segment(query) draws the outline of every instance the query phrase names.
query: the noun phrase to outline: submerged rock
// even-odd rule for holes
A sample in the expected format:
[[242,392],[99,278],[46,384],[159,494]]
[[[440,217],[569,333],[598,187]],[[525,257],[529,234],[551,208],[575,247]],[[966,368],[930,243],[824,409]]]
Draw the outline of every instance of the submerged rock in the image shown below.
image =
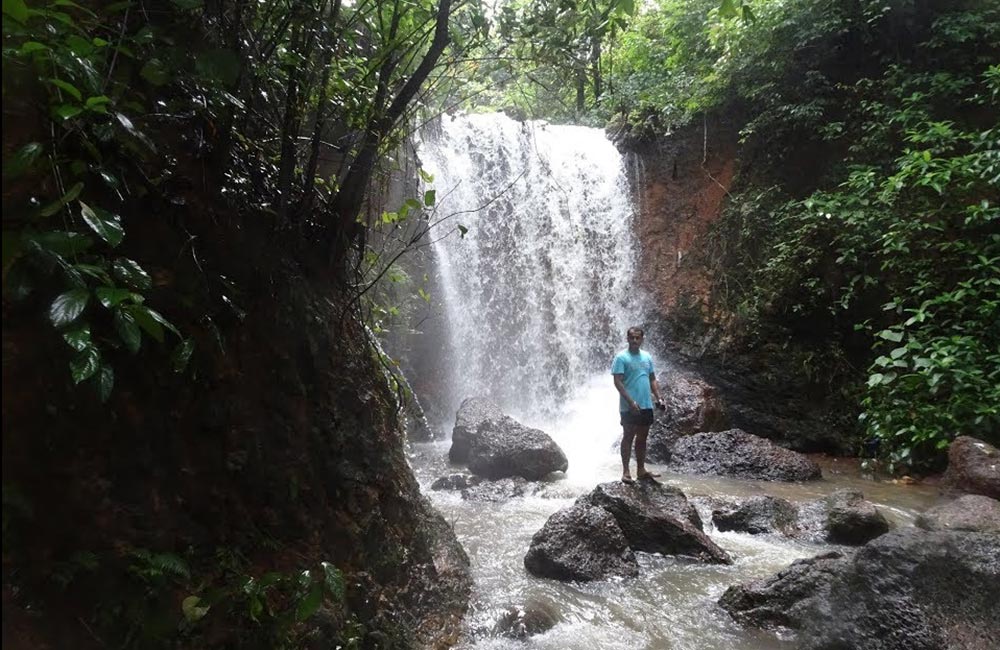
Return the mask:
[[988,443],[968,436],[959,436],[951,444],[948,451],[948,466],[944,476],[945,482],[967,493],[984,495],[994,499],[1000,499],[1000,450]]
[[717,546],[702,530],[702,524],[696,509],[679,489],[658,483],[640,481],[631,485],[618,482],[602,483],[578,501],[603,508],[613,515],[634,550],[671,555],[689,556],[703,562],[729,564],[731,560],[726,552]]
[[504,613],[497,621],[492,631],[492,636],[502,636],[522,640],[547,631],[560,622],[560,616],[557,607],[551,603],[534,600],[522,605],[515,605],[508,607]]
[[890,527],[889,523],[873,504],[865,499],[863,494],[856,490],[838,490],[826,498],[827,512],[825,527],[827,540],[834,543],[852,545],[863,544],[889,531]]
[[790,535],[797,531],[798,509],[789,501],[769,495],[764,495],[751,498],[741,503],[712,509],[712,521],[717,530],[742,532],[754,535],[759,534],[778,533]]
[[674,447],[668,464],[670,468],[683,473],[716,475],[748,479],[779,481],[800,481],[821,479],[821,470],[817,464],[802,454],[781,447],[767,440],[738,429],[732,429],[722,432],[700,433],[678,440]]
[[622,531],[614,517],[604,509],[583,503],[578,503],[554,513],[533,537],[524,561],[525,568],[535,576],[567,581],[595,581],[617,576],[624,577],[634,577],[638,575],[638,563]]
[[517,497],[523,496],[528,492],[530,484],[527,480],[521,477],[513,477],[494,481],[484,480],[479,481],[461,491],[462,498],[466,500],[488,502],[501,502]]
[[985,496],[968,494],[944,504],[929,509],[918,516],[915,522],[917,526],[926,530],[964,530],[1000,534],[1000,501]]
[[681,437],[700,432],[728,430],[732,424],[723,402],[716,394],[714,387],[692,374],[672,370],[660,377],[660,392],[666,408],[656,412],[654,422],[649,431],[647,454],[650,461],[664,463],[669,461],[673,446]]
[[811,558],[798,560],[775,575],[728,588],[719,601],[719,605],[738,622],[744,625],[766,629],[785,627],[796,629],[802,626],[811,604],[808,599],[815,597],[828,591],[832,574],[847,561],[843,553],[834,551]]
[[436,491],[447,490],[463,490],[481,483],[484,479],[481,477],[463,474],[453,474],[436,479],[429,488]]

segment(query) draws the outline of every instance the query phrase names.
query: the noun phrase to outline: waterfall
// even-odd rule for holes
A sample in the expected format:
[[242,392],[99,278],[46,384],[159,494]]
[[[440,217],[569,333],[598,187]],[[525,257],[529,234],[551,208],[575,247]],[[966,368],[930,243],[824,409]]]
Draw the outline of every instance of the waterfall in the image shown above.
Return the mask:
[[441,128],[419,146],[422,167],[432,175],[437,201],[432,234],[447,325],[443,352],[448,370],[450,413],[467,396],[485,393],[510,413],[543,417],[556,414],[577,389],[597,373],[607,374],[613,352],[623,348],[626,327],[644,321],[643,301],[636,283],[633,213],[623,158],[600,130],[575,126],[556,126],[538,122],[517,122],[499,113],[442,118]]

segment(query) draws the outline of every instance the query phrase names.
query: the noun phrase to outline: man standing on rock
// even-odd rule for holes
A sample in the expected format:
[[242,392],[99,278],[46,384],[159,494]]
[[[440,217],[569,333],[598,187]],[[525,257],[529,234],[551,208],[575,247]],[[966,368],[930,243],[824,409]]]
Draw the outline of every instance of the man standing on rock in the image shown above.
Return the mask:
[[662,402],[651,356],[640,349],[644,338],[644,331],[638,327],[631,327],[627,333],[628,349],[616,354],[612,364],[612,372],[615,386],[620,396],[620,412],[623,435],[620,449],[623,468],[622,482],[633,483],[629,467],[634,439],[637,465],[636,478],[652,480],[659,476],[646,470],[645,465],[648,432],[653,420],[654,396],[656,407],[663,408]]

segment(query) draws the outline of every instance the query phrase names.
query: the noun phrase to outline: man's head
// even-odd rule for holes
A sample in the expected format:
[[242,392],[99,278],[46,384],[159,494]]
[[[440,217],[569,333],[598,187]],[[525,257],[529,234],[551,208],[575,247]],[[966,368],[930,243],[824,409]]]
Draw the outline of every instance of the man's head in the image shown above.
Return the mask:
[[627,338],[629,350],[634,353],[638,352],[644,338],[644,330],[639,327],[630,327],[627,332]]

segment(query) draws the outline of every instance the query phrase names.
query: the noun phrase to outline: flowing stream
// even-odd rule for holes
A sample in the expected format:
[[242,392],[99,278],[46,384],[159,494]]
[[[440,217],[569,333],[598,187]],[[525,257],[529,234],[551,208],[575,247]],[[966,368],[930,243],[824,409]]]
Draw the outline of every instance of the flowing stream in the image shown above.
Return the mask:
[[[771,494],[801,503],[843,487],[859,487],[896,525],[906,525],[937,498],[933,488],[894,485],[861,479],[852,461],[824,459],[824,480],[808,484],[782,484],[677,475],[663,470],[663,480],[695,498],[709,535],[735,559],[732,566],[701,565],[639,552],[640,577],[583,584],[537,579],[525,572],[522,560],[532,537],[548,517],[600,483],[621,476],[615,443],[619,435],[617,400],[609,372],[611,356],[624,345],[626,327],[646,320],[645,300],[633,283],[636,253],[625,161],[599,129],[516,122],[500,114],[443,118],[440,131],[420,145],[421,164],[434,176],[437,204],[435,256],[447,327],[438,333],[447,376],[438,411],[451,415],[434,424],[450,434],[455,411],[464,397],[486,394],[517,420],[548,432],[568,455],[568,473],[552,477],[531,494],[498,503],[463,500],[458,492],[429,490],[435,478],[463,470],[447,465],[450,440],[410,445],[410,461],[425,493],[451,523],[470,557],[475,584],[472,606],[466,621],[470,648],[626,649],[673,650],[690,649],[753,650],[795,647],[788,634],[745,630],[734,623],[715,603],[729,585],[772,574],[794,560],[827,551],[829,546],[777,537],[713,531],[706,498]],[[511,608],[542,610],[557,623],[550,629],[521,642],[496,634],[496,622]],[[646,341],[661,370],[670,365],[656,354],[656,341]]]

